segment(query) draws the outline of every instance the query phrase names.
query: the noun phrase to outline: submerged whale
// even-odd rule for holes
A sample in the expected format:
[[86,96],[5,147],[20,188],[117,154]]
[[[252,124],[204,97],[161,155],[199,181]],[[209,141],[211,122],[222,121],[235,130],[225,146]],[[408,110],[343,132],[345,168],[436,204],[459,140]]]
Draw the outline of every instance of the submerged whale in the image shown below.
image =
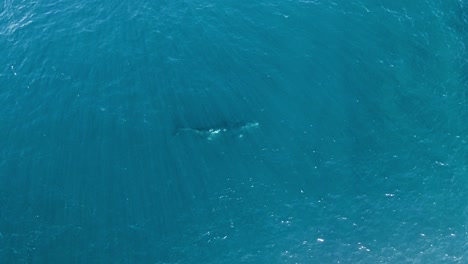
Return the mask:
[[235,123],[227,123],[219,126],[209,127],[182,127],[177,129],[174,135],[174,137],[184,134],[190,134],[199,136],[207,139],[212,140],[221,135],[225,134],[234,135],[240,138],[244,137],[244,133],[252,129],[259,127],[259,122],[237,122]]

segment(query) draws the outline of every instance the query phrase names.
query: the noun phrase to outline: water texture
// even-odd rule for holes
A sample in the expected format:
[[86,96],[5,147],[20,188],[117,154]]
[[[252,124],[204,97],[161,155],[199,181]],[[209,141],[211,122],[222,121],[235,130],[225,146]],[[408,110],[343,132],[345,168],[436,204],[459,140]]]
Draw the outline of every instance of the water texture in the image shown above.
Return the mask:
[[94,1],[4,0],[0,2],[0,263],[148,263],[152,264],[241,263],[468,263],[468,2],[464,0],[266,0]]

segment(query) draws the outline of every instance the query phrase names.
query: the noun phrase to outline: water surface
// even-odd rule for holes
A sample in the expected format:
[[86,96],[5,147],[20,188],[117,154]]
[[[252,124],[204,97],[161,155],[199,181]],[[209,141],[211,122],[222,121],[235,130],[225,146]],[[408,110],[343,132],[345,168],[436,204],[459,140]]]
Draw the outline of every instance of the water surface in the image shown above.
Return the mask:
[[148,1],[4,0],[0,7],[0,263],[407,263],[466,263],[468,256],[468,170],[467,166],[468,74],[468,4],[465,0],[359,1],[296,0]]

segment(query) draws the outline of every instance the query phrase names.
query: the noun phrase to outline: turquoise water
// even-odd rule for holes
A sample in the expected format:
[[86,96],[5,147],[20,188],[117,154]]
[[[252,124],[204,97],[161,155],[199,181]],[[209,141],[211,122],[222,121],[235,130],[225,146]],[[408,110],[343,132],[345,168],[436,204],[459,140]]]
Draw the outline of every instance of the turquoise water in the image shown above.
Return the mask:
[[236,263],[468,263],[468,3],[464,0],[332,0],[223,0],[140,1],[4,0],[0,4],[0,263],[148,263],[153,264]]

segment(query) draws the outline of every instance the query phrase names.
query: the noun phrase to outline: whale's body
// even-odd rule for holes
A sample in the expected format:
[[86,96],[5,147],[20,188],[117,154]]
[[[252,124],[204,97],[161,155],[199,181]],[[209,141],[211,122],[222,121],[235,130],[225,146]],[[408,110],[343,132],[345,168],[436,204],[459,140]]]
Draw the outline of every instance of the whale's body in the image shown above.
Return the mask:
[[259,122],[249,122],[245,123],[238,122],[230,124],[227,123],[219,126],[209,127],[181,127],[176,130],[175,136],[178,136],[184,134],[194,135],[198,136],[203,137],[209,140],[212,140],[221,135],[225,134],[234,135],[240,138],[244,136],[244,133],[259,126]]

